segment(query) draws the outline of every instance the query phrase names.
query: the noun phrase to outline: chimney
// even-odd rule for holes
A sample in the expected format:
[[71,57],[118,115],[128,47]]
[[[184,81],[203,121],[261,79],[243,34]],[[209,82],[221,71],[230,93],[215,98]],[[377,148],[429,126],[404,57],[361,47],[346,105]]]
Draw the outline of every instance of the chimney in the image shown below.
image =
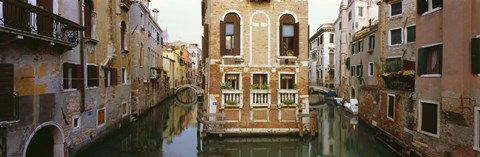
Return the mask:
[[158,12],[159,12],[155,7],[152,11],[154,15],[155,22],[158,22]]

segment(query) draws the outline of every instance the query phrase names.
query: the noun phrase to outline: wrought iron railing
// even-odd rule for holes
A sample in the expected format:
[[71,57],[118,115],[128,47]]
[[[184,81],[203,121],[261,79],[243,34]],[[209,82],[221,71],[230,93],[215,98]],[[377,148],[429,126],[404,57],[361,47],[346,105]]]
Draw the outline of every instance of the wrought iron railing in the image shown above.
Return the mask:
[[19,118],[19,108],[18,93],[16,92],[1,92],[0,95],[0,123],[3,121],[11,121],[18,120]]
[[37,38],[44,38],[51,41],[65,45],[72,46],[76,46],[79,42],[79,35],[80,31],[83,31],[83,27],[80,25],[63,17],[59,16],[44,9],[27,3],[22,1],[14,0],[0,0],[0,30],[6,32],[15,33],[32,37]]

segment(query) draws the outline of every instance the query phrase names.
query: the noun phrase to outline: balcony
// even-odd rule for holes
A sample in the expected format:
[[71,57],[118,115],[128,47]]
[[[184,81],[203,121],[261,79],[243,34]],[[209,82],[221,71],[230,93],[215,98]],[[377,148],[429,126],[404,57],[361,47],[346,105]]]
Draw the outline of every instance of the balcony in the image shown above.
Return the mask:
[[256,107],[269,107],[271,103],[271,92],[270,90],[252,89],[250,92],[250,106],[251,108]]
[[287,89],[279,89],[278,94],[278,104],[280,108],[283,107],[296,107],[298,103],[298,92],[297,90]]
[[24,39],[24,37],[43,41],[51,45],[57,44],[63,46],[71,48],[76,46],[79,42],[79,33],[84,30],[82,26],[65,18],[52,13],[42,8],[17,0],[0,0],[0,24],[0,31],[2,42],[8,42],[14,39]]
[[224,89],[223,91],[222,89],[222,107],[237,107],[242,108],[243,106],[243,91],[241,90],[228,90]]
[[410,71],[402,71],[389,73],[385,73],[380,76],[384,79],[385,84],[385,88],[393,90],[410,91],[414,91],[415,85],[415,71],[414,71],[408,70]]
[[3,121],[13,121],[18,120],[19,116],[18,93],[14,92],[1,92],[0,95],[0,123]]

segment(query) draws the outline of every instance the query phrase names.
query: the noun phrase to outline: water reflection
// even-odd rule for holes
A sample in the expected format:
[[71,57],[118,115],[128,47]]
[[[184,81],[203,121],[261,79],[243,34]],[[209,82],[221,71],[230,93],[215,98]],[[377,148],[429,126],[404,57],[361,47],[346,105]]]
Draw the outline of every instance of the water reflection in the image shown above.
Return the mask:
[[196,95],[194,91],[185,90],[187,91],[178,94],[176,98],[169,99],[160,104],[142,117],[135,123],[89,148],[80,157],[125,157],[129,156],[150,157],[159,157],[164,156],[171,157],[191,157],[195,156],[202,157],[314,157],[321,156],[344,157],[358,157],[362,156],[375,157],[394,156],[385,146],[375,141],[372,137],[374,130],[366,126],[355,117],[348,113],[341,107],[330,104],[313,105],[313,107],[319,111],[318,118],[319,123],[318,126],[319,133],[315,137],[302,139],[295,137],[226,137],[218,139],[213,138],[203,139],[197,131],[197,107],[202,104],[196,104]]

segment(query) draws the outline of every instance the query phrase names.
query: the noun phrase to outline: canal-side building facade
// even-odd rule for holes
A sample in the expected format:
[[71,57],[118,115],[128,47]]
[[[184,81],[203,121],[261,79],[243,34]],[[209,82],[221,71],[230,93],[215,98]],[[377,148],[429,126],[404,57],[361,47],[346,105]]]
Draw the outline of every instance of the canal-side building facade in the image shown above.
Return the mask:
[[334,53],[338,57],[336,61],[339,62],[338,67],[338,72],[336,84],[336,90],[339,96],[346,98],[355,98],[356,94],[357,90],[352,90],[351,80],[352,68],[345,66],[350,63],[350,56],[351,58],[353,48],[351,44],[353,37],[355,33],[372,24],[373,21],[378,20],[378,5],[376,0],[349,0],[347,1],[345,0],[341,2],[339,10],[339,16],[335,22],[335,27],[339,29],[335,34],[335,38],[337,38],[339,43],[335,45]]
[[[207,72],[205,103],[204,109],[207,117],[204,122],[207,133],[229,134],[248,133],[295,133],[307,128],[308,118],[297,118],[302,113],[309,114],[308,87],[308,4],[307,0],[291,1],[276,1],[272,0],[250,1],[234,1],[204,0],[203,5],[203,24],[205,31],[203,44],[208,44],[208,55],[206,60]],[[220,129],[212,126],[217,124],[221,125]]]
[[417,58],[416,69],[417,73],[415,83],[415,130],[413,146],[423,154],[427,156],[478,156],[480,148],[479,114],[480,80],[479,56],[480,52],[480,21],[477,20],[480,15],[480,2],[475,0],[455,1],[428,1],[417,1],[416,23],[418,30],[416,44],[417,51],[415,54]]
[[309,64],[310,68],[309,75],[309,79],[310,85],[317,85],[327,87],[333,89],[334,75],[334,49],[335,45],[334,43],[335,39],[334,28],[332,23],[328,23],[322,25],[318,28],[316,33],[309,39]]

